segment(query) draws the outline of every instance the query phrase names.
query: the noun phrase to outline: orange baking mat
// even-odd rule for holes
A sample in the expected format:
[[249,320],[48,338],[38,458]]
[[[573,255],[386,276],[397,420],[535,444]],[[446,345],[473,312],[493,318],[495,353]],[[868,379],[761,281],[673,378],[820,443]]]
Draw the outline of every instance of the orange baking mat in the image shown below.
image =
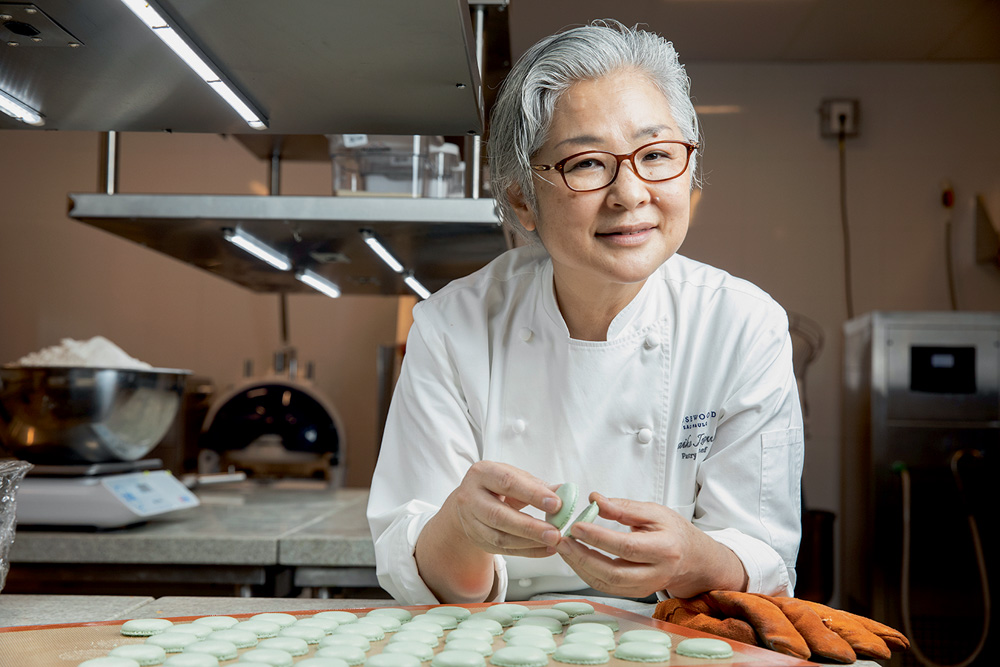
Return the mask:
[[[92,623],[0,628],[0,667],[70,667],[89,659],[106,655],[114,647],[130,643],[142,643],[145,639],[120,636],[120,627],[125,620]],[[785,667],[808,666],[815,664],[757,647],[730,641],[735,653],[731,658],[720,660],[709,660],[684,657],[672,652],[669,662],[648,664],[623,661],[612,657],[606,667],[643,667],[695,665],[706,667],[717,665],[759,667]],[[713,637],[704,633],[649,618],[602,604],[590,602],[598,614],[612,616],[619,621],[619,629],[616,638],[624,631],[645,628],[655,628],[672,634],[674,648],[680,640],[690,637]],[[559,599],[533,602],[517,602],[530,607],[551,608]],[[284,612],[302,618],[311,616],[322,610]],[[380,652],[387,639],[373,643],[369,655]],[[416,614],[424,611],[435,605],[403,607]],[[173,622],[189,622],[200,616],[171,617]],[[295,658],[296,662],[312,656],[317,648],[312,644],[307,655]],[[361,617],[371,609],[345,609]],[[485,608],[490,604],[463,605],[474,610]],[[243,620],[255,614],[226,614]],[[494,644],[494,650],[503,646],[505,641],[498,637]],[[550,658],[549,667],[572,667],[557,663]],[[237,664],[237,660],[220,662],[225,666]],[[564,635],[557,635],[555,639],[558,645]],[[444,646],[443,638],[437,650]],[[241,648],[240,653],[250,650]]]

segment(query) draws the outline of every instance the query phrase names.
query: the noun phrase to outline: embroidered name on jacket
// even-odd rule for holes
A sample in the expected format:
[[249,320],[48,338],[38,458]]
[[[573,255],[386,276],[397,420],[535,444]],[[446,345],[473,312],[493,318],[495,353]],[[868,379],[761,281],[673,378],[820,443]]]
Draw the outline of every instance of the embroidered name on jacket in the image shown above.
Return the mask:
[[715,438],[715,419],[717,415],[716,411],[709,410],[704,412],[689,414],[683,418],[682,430],[688,432],[684,434],[684,439],[677,443],[676,449],[680,454],[681,460],[696,460],[699,455],[704,455],[709,449]]

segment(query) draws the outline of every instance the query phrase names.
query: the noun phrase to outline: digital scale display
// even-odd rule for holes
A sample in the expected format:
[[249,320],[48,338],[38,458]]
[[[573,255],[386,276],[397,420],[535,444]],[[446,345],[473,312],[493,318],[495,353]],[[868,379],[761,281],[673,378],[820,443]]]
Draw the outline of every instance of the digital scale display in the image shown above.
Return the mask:
[[148,472],[138,472],[105,478],[100,481],[115,496],[139,516],[150,516],[199,504],[197,498],[170,474],[156,474]]

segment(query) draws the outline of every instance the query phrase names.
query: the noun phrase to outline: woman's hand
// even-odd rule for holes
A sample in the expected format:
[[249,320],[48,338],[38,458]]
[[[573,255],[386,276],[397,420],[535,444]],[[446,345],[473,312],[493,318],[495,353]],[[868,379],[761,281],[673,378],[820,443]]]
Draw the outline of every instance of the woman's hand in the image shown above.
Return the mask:
[[674,511],[654,503],[607,498],[593,492],[589,500],[598,502],[600,517],[631,527],[631,532],[620,532],[596,524],[576,523],[571,528],[573,539],[563,539],[555,549],[577,574],[589,585],[597,590],[624,597],[643,597],[664,589],[675,597],[690,597],[710,589],[746,590],[747,578],[742,563],[731,550],[710,538]]
[[555,553],[554,548],[561,538],[554,526],[520,511],[529,504],[545,512],[558,511],[561,501],[550,487],[527,472],[499,462],[479,461],[469,469],[460,485],[449,495],[438,512],[427,524],[418,538],[415,554],[421,578],[441,602],[480,602],[486,600],[494,584],[493,554],[533,557],[544,557]]
[[445,502],[440,512],[452,515],[463,538],[487,553],[527,557],[545,557],[555,552],[551,549],[559,540],[560,534],[551,524],[519,511],[529,504],[545,512],[556,512],[562,501],[545,483],[526,472],[504,463],[481,461],[471,467],[461,483]]

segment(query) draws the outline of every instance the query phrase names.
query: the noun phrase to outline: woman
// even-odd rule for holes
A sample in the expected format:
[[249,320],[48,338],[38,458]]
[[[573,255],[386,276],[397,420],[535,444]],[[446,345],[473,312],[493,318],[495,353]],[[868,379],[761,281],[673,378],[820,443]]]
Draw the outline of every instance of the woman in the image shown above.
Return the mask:
[[[687,596],[718,588],[791,596],[799,534],[799,489],[803,451],[801,419],[785,313],[769,296],[743,280],[675,254],[687,232],[698,129],[685,72],[669,41],[613,22],[598,22],[544,39],[519,59],[500,92],[491,120],[490,172],[502,221],[534,242],[508,252],[474,275],[456,281],[417,306],[376,469],[368,508],[381,584],[394,598],[412,604],[523,599],[538,593],[591,588],[620,597]],[[570,540],[543,519],[562,505],[553,489],[572,481],[600,508],[597,522],[572,526]]]

